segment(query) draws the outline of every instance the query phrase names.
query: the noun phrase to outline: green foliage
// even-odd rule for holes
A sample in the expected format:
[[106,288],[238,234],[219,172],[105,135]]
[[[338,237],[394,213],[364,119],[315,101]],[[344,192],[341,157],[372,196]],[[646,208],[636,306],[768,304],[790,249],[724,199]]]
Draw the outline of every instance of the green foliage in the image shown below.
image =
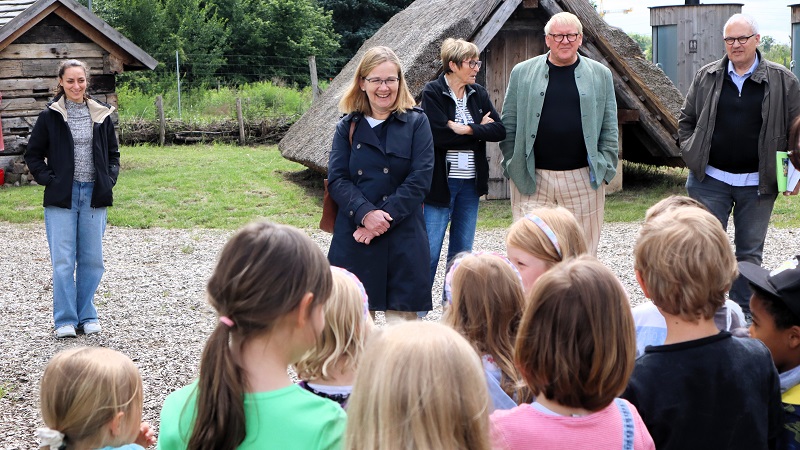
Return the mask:
[[652,49],[652,36],[645,35],[637,33],[629,33],[628,35],[639,45],[643,53],[646,60],[651,61],[653,60]]
[[[209,89],[204,86],[183,92],[181,100],[182,112],[181,117],[186,121],[198,123],[207,123],[227,119],[236,119],[235,105],[237,96],[242,99],[243,116],[247,120],[259,120],[267,118],[278,118],[297,117],[307,110],[311,103],[312,94],[309,86],[301,91],[283,86],[278,86],[268,82],[259,82],[242,85],[238,89],[223,86],[218,89]],[[132,85],[122,85],[117,88],[120,120],[135,118],[154,119],[156,114],[154,104],[155,96]],[[177,95],[176,90],[167,90],[162,93],[166,118],[178,118]]]
[[788,45],[779,43],[771,36],[762,36],[759,48],[761,51],[763,57],[768,60],[783,65],[788,69],[791,61],[791,47]]
[[358,50],[362,44],[383,26],[388,20],[411,4],[414,0],[317,0],[323,8],[332,12],[334,30],[340,35],[340,49],[335,55],[339,63],[337,70],[346,64]]

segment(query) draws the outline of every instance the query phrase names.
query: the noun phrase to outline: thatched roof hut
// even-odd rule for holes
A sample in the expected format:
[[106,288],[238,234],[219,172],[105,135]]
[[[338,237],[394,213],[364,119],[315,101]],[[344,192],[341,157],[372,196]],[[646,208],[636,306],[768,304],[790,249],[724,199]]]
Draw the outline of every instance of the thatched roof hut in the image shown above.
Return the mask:
[[[599,61],[609,67],[614,75],[623,142],[623,152],[626,159],[635,161],[666,164],[679,164],[679,150],[676,144],[678,114],[683,98],[668,78],[653,64],[645,60],[637,44],[619,29],[608,26],[585,0],[460,0],[418,0],[385,24],[359,51],[332,82],[328,89],[290,129],[278,146],[284,157],[325,173],[335,125],[341,115],[337,109],[338,101],[353,78],[356,67],[366,49],[381,44],[394,49],[403,63],[408,83],[413,95],[418,95],[425,83],[436,77],[440,69],[439,55],[441,42],[448,37],[464,38],[477,43],[484,63],[479,80],[488,90],[497,108],[501,110],[510,71],[517,62],[545,53],[543,26],[551,15],[564,11],[571,12],[579,17],[584,27],[584,39],[581,54]],[[496,144],[487,148],[490,161],[490,198],[505,198],[507,187],[500,168],[500,152]]]

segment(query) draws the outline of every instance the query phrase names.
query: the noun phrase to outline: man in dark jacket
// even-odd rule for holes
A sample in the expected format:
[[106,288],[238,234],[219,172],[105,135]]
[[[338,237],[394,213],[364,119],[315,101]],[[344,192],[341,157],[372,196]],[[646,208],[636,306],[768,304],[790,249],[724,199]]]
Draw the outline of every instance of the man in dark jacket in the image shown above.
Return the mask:
[[[720,60],[707,65],[698,71],[688,91],[679,120],[679,135],[682,157],[690,171],[686,185],[688,194],[704,204],[720,221],[726,229],[729,216],[733,210],[737,260],[761,265],[764,242],[777,191],[775,151],[787,151],[787,136],[790,125],[800,111],[800,86],[796,77],[782,66],[763,59],[757,48],[760,38],[755,20],[747,15],[735,14],[726,22],[723,32],[727,55]],[[746,280],[739,276],[729,292],[730,298],[740,304],[745,312],[749,312],[750,291]]]

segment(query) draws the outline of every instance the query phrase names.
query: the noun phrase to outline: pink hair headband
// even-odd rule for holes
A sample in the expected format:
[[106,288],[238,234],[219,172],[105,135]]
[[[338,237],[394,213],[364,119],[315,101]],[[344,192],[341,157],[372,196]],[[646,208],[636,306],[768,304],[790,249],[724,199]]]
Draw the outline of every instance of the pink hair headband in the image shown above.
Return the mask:
[[351,272],[343,268],[336,266],[331,266],[331,270],[334,272],[338,272],[343,274],[350,278],[354,282],[358,288],[362,298],[363,303],[363,307],[365,319],[369,316],[369,308],[368,297],[367,293],[363,284],[357,276]]
[[545,234],[551,242],[555,248],[560,258],[563,258],[562,252],[556,235],[552,229],[538,216],[533,214],[528,214],[524,217],[529,220],[539,227]]

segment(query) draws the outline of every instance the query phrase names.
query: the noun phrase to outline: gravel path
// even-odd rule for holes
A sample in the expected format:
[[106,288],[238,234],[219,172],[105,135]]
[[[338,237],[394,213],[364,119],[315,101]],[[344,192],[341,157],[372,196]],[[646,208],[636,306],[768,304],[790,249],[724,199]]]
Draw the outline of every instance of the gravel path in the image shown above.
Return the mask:
[[[205,303],[204,288],[219,251],[232,232],[216,230],[181,230],[108,228],[105,237],[106,272],[95,299],[104,329],[100,335],[57,341],[52,334],[52,292],[49,256],[43,224],[23,225],[0,223],[0,239],[7,249],[16,249],[0,263],[0,306],[2,310],[0,329],[0,449],[28,449],[36,447],[33,431],[42,424],[38,408],[38,385],[45,363],[58,351],[78,345],[104,346],[122,351],[136,362],[144,379],[145,398],[144,419],[157,426],[161,403],[167,394],[191,381],[196,375],[203,344],[215,323],[213,310]],[[598,255],[620,278],[631,294],[632,305],[644,300],[633,278],[632,248],[639,225],[616,223],[605,225]],[[770,229],[765,250],[765,266],[773,267],[789,256],[800,252],[800,229]],[[475,250],[504,251],[504,230],[478,231]],[[326,251],[331,235],[314,231],[311,236]],[[434,294],[441,295],[442,263]],[[441,310],[428,316],[434,321],[439,318]]]

